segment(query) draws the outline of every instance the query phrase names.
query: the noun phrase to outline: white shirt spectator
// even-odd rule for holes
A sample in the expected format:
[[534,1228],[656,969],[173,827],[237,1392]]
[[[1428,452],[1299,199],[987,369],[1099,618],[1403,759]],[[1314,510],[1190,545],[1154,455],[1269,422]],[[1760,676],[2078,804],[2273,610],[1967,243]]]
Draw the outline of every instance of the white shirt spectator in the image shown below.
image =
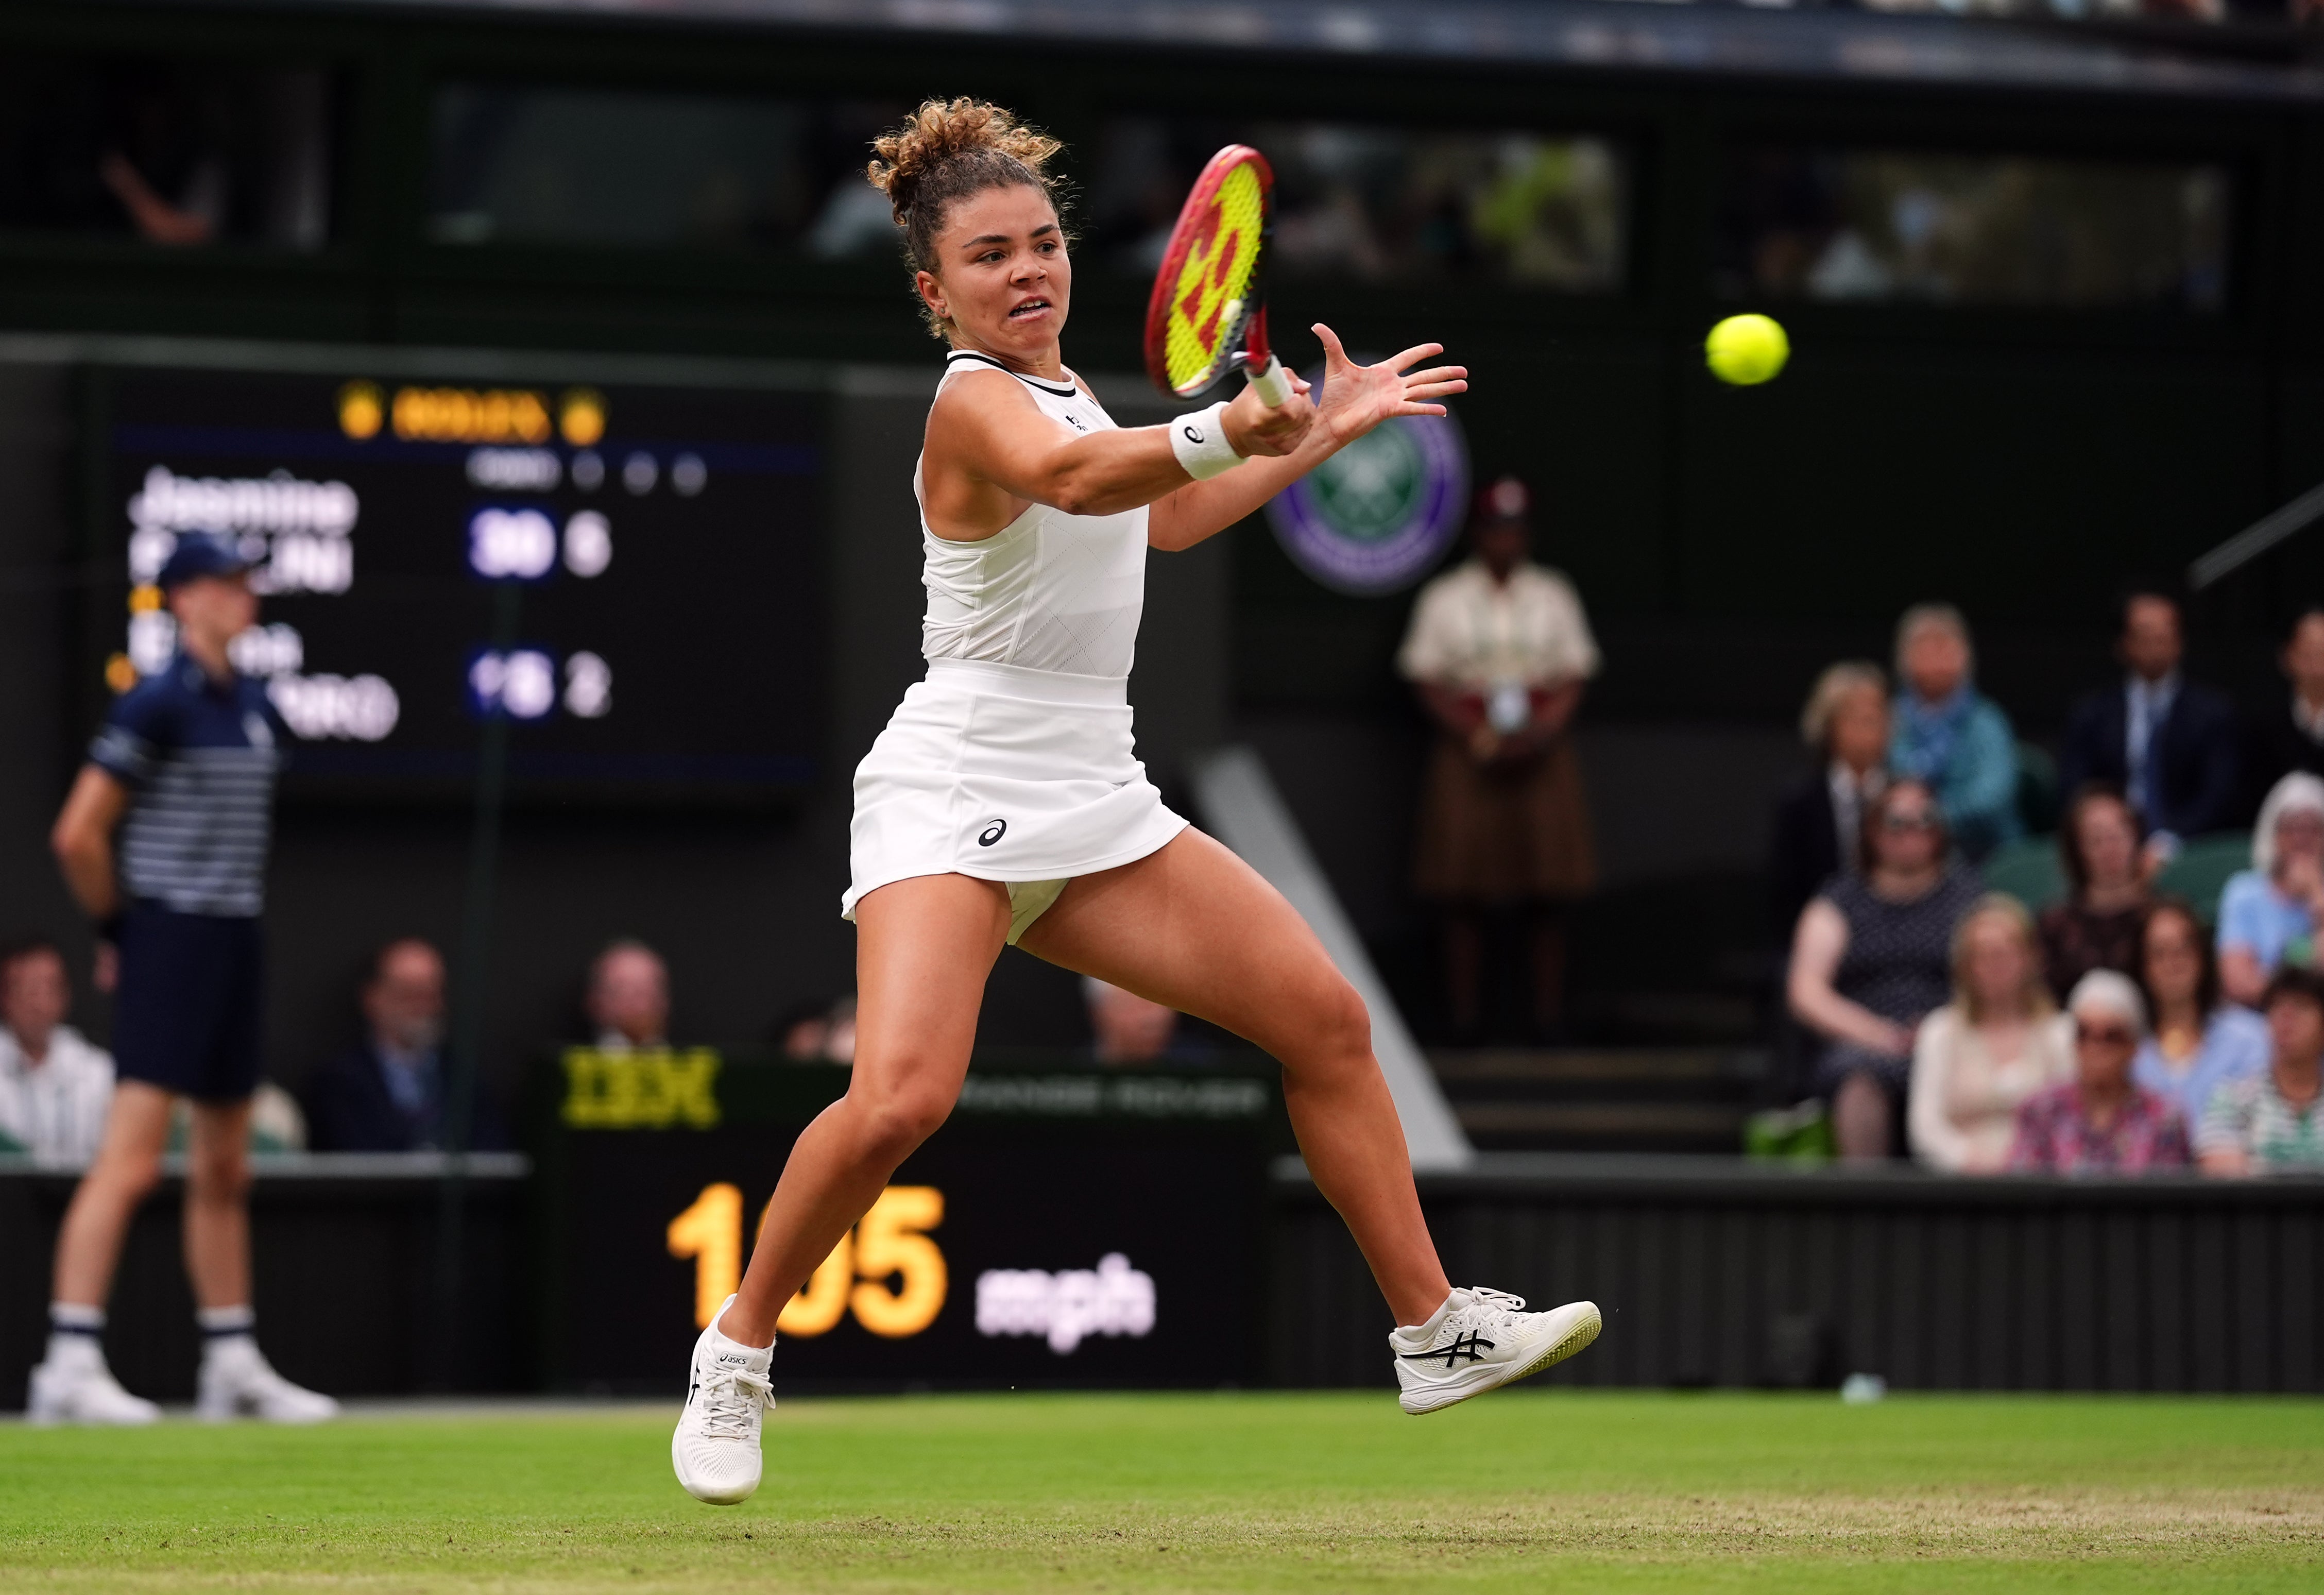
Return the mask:
[[46,1058],[35,1065],[25,1054],[12,1032],[0,1026],[0,1134],[44,1163],[84,1165],[94,1156],[103,1136],[115,1082],[114,1063],[109,1054],[89,1042],[74,1028],[59,1024],[51,1034]]
[[1563,575],[1530,561],[1517,565],[1506,583],[1496,582],[1481,559],[1472,558],[1429,582],[1418,599],[1397,665],[1406,678],[1484,691],[1507,684],[1543,687],[1596,676],[1601,658],[1577,595]]
[[2015,1134],[2016,1110],[2028,1097],[2074,1079],[2073,1020],[2064,1013],[2036,1019],[2024,1028],[2023,1049],[2014,1058],[2001,1060],[1956,1001],[1929,1015],[1918,1029],[1910,1081],[1907,1134],[1915,1157],[1931,1167],[1951,1173],[1998,1173],[2006,1166]]

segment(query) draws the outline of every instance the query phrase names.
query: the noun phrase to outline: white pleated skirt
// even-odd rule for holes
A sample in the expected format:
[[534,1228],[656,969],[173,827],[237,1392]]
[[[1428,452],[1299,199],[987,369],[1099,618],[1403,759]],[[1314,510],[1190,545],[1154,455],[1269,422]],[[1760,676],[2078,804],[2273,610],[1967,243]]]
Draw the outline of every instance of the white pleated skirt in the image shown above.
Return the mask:
[[850,881],[841,915],[849,920],[864,894],[897,880],[948,872],[1007,883],[1056,881],[1132,862],[1167,845],[1189,823],[1167,808],[1136,757],[1126,679],[1074,675],[999,664],[938,659],[908,692],[854,774]]

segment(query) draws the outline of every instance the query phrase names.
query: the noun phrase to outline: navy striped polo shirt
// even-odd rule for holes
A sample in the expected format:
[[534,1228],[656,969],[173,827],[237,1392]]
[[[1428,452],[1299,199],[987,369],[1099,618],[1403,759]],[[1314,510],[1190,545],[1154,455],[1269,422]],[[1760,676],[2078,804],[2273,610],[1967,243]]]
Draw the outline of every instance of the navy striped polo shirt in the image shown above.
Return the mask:
[[221,683],[182,653],[118,699],[89,750],[89,760],[126,784],[134,797],[118,838],[118,871],[123,889],[130,899],[150,900],[180,913],[252,917],[262,912],[274,787],[290,734],[260,682],[236,674]]

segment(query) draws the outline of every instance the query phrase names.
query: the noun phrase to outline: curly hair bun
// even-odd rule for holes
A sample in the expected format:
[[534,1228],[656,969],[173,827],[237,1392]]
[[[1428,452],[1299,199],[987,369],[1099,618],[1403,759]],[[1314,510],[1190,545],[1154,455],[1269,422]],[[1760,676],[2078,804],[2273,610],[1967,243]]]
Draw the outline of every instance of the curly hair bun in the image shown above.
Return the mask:
[[[936,244],[953,204],[988,189],[1027,186],[1042,192],[1062,217],[1065,207],[1061,185],[1045,168],[1062,147],[1060,142],[1022,124],[1004,107],[964,97],[946,101],[927,99],[898,129],[873,141],[874,158],[866,167],[867,180],[888,197],[913,268],[936,272],[940,269]],[[931,329],[943,337],[946,328],[930,314]]]
[[[957,162],[989,169],[1020,168],[1025,180],[1046,189],[1045,164],[1063,147],[1057,140],[1019,124],[1010,110],[962,96],[950,101],[927,99],[897,130],[872,142],[875,157],[865,169],[869,180],[890,198],[896,221],[903,226],[925,198],[938,198],[930,189],[952,187],[940,179]],[[979,181],[972,190],[992,185]]]

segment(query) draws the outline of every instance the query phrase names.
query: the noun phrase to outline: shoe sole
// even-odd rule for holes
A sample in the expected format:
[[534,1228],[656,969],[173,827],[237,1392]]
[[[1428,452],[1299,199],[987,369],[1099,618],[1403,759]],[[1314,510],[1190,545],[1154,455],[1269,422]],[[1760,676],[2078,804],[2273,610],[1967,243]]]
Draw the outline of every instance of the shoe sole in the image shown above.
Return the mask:
[[1577,1354],[1593,1343],[1602,1331],[1602,1315],[1592,1303],[1589,1311],[1533,1360],[1513,1372],[1478,1383],[1474,1388],[1446,1390],[1442,1387],[1429,1393],[1435,1398],[1413,1406],[1408,1394],[1399,1398],[1402,1410],[1411,1415],[1424,1415],[1524,1379]]
[[687,1476],[678,1452],[678,1437],[674,1434],[672,1444],[673,1469],[681,1486],[690,1497],[705,1504],[722,1507],[738,1505],[755,1493],[761,1480],[754,1480],[735,1493],[706,1494]]

